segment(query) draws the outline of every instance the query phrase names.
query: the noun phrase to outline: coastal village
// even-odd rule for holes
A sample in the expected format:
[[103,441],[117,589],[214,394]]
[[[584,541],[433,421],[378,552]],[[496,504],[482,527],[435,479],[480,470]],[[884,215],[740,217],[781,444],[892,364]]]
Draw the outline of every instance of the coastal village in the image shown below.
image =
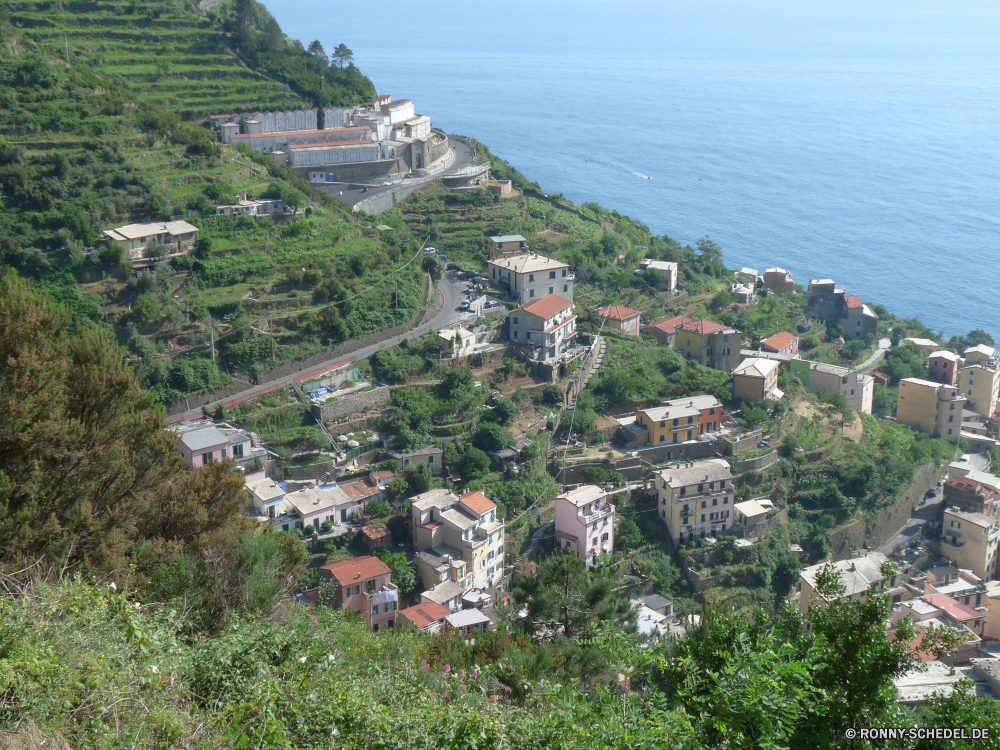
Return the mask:
[[[481,700],[481,715],[460,731],[494,738],[502,709],[529,725],[539,701],[556,699],[561,722],[535,736],[567,735],[607,702],[611,737],[658,732],[658,748],[688,729],[656,718],[620,732],[648,695],[681,693],[698,677],[730,668],[715,656],[739,642],[748,654],[840,649],[841,662],[809,668],[857,675],[873,668],[858,655],[870,641],[891,648],[901,664],[876,691],[889,718],[917,721],[975,698],[1000,702],[1000,350],[986,329],[950,336],[849,291],[844,269],[817,268],[801,279],[782,267],[729,267],[744,252],[709,239],[686,245],[614,210],[547,192],[475,139],[442,131],[408,99],[376,93],[343,43],[332,53],[285,39],[262,5],[230,2],[190,17],[185,27],[224,38],[227,65],[242,65],[252,85],[192,93],[182,61],[134,71],[166,87],[138,105],[88,69],[78,81],[92,98],[121,96],[101,111],[130,135],[117,141],[89,120],[87,142],[0,141],[2,295],[31,314],[8,315],[9,357],[11,443],[24,431],[19,461],[0,470],[19,511],[0,515],[13,549],[0,570],[0,737],[31,714],[11,697],[37,674],[73,658],[73,641],[6,672],[5,660],[27,645],[15,618],[40,616],[47,624],[99,605],[102,619],[79,626],[80,633],[100,633],[116,675],[140,674],[144,700],[129,698],[129,711],[159,717],[156,701],[176,690],[185,715],[226,704],[218,735],[234,746],[338,746],[340,734],[389,735],[389,724],[443,705],[439,724],[459,726],[460,700]],[[79,724],[119,723],[117,700],[60,696]],[[197,747],[200,724],[184,734],[157,718],[156,747]],[[94,695],[98,658],[57,682]],[[768,664],[747,659],[736,671],[775,684]],[[75,77],[68,31],[53,68]],[[22,329],[52,337],[55,355],[20,339]],[[40,33],[30,51],[59,52],[58,39]],[[314,731],[310,712],[323,702],[333,720]],[[179,667],[168,654],[211,643]],[[85,460],[106,461],[82,479],[72,472]],[[266,711],[251,696],[277,685]],[[29,472],[56,465],[49,486]],[[90,496],[117,493],[125,500],[103,506]],[[843,617],[843,644],[825,640]],[[789,730],[767,746],[797,746]],[[725,744],[714,724],[703,747]],[[65,395],[45,391],[60,376]],[[840,722],[861,727],[861,711]]]

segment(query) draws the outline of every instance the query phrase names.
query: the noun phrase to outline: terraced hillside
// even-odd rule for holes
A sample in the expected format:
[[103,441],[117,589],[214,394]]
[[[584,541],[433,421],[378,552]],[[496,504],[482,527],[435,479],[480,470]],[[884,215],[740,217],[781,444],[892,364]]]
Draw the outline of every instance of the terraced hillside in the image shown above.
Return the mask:
[[293,108],[309,104],[287,86],[248,68],[233,51],[230,36],[216,24],[184,5],[170,2],[96,3],[88,2],[50,3],[13,2],[11,6],[13,22],[21,27],[27,40],[52,56],[65,59],[67,53],[72,66],[83,64],[99,71],[109,84],[129,91],[138,101],[161,103],[186,119],[215,112],[256,108]]

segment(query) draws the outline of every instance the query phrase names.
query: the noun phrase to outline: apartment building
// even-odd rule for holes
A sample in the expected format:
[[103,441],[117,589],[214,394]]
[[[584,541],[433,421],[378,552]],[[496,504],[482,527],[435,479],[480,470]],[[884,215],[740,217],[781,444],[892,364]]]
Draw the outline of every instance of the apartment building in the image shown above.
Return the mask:
[[928,356],[928,380],[943,383],[949,385],[957,385],[959,368],[963,365],[963,360],[955,353],[939,349]]
[[974,471],[966,476],[950,476],[945,482],[943,488],[943,505],[948,508],[956,508],[965,512],[981,514],[999,520],[998,507],[1000,503],[1000,493],[997,489],[996,478],[991,476],[986,482],[980,481],[977,477],[981,472]]
[[985,417],[991,417],[996,414],[1000,384],[1000,363],[993,360],[981,360],[973,363],[967,363],[958,370],[957,384],[962,394],[966,396],[969,410]]
[[695,397],[663,401],[659,406],[636,410],[635,421],[622,429],[630,446],[641,447],[647,445],[673,444],[695,439],[707,432],[717,431],[723,422],[724,416],[721,402],[716,397],[709,395],[703,395]]
[[996,576],[997,548],[1000,537],[1000,524],[995,518],[976,512],[967,512],[955,507],[949,507],[944,510],[941,541],[940,545],[941,555],[953,562],[960,569],[964,569],[985,580],[993,580]]
[[753,357],[742,361],[738,367],[733,370],[733,400],[753,401],[774,400],[782,398],[783,394],[777,387],[778,372],[780,365],[778,361],[757,357]]
[[504,521],[496,516],[496,505],[481,492],[470,492],[459,496],[446,489],[436,489],[418,495],[411,500],[411,517],[418,570],[426,588],[450,581],[467,590],[471,588],[488,588],[499,583],[503,575]]
[[[845,587],[844,592],[837,598],[855,600],[863,598],[872,593],[892,593],[896,586],[896,575],[887,581],[881,569],[888,559],[883,553],[866,551],[848,559],[831,563],[840,575],[839,583]],[[800,573],[800,592],[799,603],[800,613],[807,618],[811,608],[819,603],[825,604],[833,600],[816,591],[817,579],[818,574],[827,563],[823,562],[804,568]],[[812,625],[806,622],[807,631]],[[901,595],[899,591],[893,595]]]
[[391,569],[376,557],[359,557],[320,568],[321,574],[335,583],[332,606],[343,609],[351,609],[361,614],[374,632],[387,628],[394,628],[398,609],[398,590],[396,585],[391,582]]
[[675,329],[674,348],[687,359],[695,361],[699,364],[728,372],[732,371],[741,361],[741,349],[742,335],[738,330],[707,320],[699,320],[680,324]]
[[792,274],[783,268],[777,267],[770,267],[765,269],[763,277],[763,287],[774,294],[784,294],[794,292],[794,279]]
[[614,546],[615,506],[608,501],[609,492],[594,485],[584,485],[555,497],[555,544],[557,548],[566,550],[573,549],[583,558],[588,566],[592,565],[597,556],[601,554],[612,554]]
[[844,367],[805,360],[792,360],[789,364],[791,374],[799,379],[812,394],[821,391],[830,395],[842,393],[855,411],[862,413],[871,413],[874,382],[874,378],[859,371]]
[[658,518],[666,526],[676,548],[699,538],[712,537],[735,524],[733,476],[728,462],[723,459],[710,459],[696,463],[690,462],[656,472],[656,481]]
[[509,337],[515,348],[532,360],[546,362],[556,359],[575,343],[577,335],[576,321],[578,317],[572,312],[573,302],[557,294],[552,294],[540,299],[531,301],[512,310],[509,316]]
[[967,399],[956,387],[917,378],[907,378],[900,381],[896,418],[898,422],[911,426],[930,435],[948,438],[959,436]]
[[570,301],[573,300],[574,275],[570,272],[567,264],[531,252],[513,255],[502,255],[488,261],[488,274],[492,286],[507,292],[511,299],[524,303],[551,295],[556,294]]
[[599,310],[598,315],[605,319],[605,323],[608,328],[612,330],[616,330],[628,335],[638,336],[640,331],[640,324],[641,312],[636,310],[618,305],[612,305]]

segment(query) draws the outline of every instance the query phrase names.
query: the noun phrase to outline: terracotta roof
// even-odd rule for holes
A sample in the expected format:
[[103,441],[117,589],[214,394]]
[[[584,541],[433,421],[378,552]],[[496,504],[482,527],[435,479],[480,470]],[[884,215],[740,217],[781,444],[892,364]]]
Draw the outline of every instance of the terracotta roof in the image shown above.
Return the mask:
[[675,331],[676,327],[682,324],[694,322],[682,316],[672,316],[648,325],[644,326],[643,330],[647,330],[651,328],[655,328],[667,333],[671,333]]
[[384,525],[376,523],[365,525],[362,531],[363,535],[370,540],[376,540],[388,535],[388,531]]
[[391,574],[391,570],[382,561],[375,557],[365,556],[322,567],[320,569],[328,572],[329,576],[343,585],[353,585],[358,582],[379,576]]
[[798,339],[797,335],[787,332],[780,332],[761,342],[762,347],[766,348],[773,351],[778,352],[790,345]]
[[490,500],[480,491],[476,491],[463,494],[460,497],[460,502],[475,513],[480,515],[496,508],[496,504]]
[[677,329],[694,332],[701,334],[717,333],[733,329],[723,325],[702,319],[703,320],[691,321],[678,325]]
[[573,306],[573,302],[562,297],[556,294],[551,294],[540,299],[529,302],[514,309],[511,313],[522,311],[530,313],[544,319],[551,318],[564,310]]
[[978,481],[964,477],[958,477],[952,476],[946,480],[945,485],[963,488],[971,488],[983,494],[992,494],[992,488]]
[[958,620],[983,619],[985,615],[969,606],[961,603],[946,594],[939,594],[923,597],[923,599],[932,605],[940,608],[950,615],[953,619]]
[[399,617],[404,618],[418,628],[420,628],[435,622],[439,622],[452,613],[451,610],[440,604],[430,601],[426,601],[408,608],[404,609],[399,612]]
[[353,501],[359,501],[371,497],[380,493],[381,489],[375,483],[368,479],[363,479],[338,485],[343,492]]
[[390,479],[394,477],[394,473],[391,471],[378,471],[371,473],[370,478],[374,480]]
[[599,315],[603,317],[608,317],[617,320],[625,320],[640,315],[641,311],[636,310],[617,305],[611,305],[600,310]]
[[853,309],[861,309],[864,304],[859,296],[855,295],[845,295],[845,302],[847,307]]

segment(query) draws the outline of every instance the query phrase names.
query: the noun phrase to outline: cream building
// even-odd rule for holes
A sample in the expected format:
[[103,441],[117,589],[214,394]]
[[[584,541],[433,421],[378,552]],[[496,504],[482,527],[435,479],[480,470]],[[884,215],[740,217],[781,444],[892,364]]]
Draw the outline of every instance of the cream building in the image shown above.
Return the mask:
[[896,417],[898,422],[914,427],[922,432],[947,439],[959,436],[967,398],[956,387],[917,378],[907,378],[900,381],[899,394]]
[[570,273],[568,264],[532,253],[499,256],[488,262],[490,284],[498,288],[506,288],[510,297],[521,302],[522,304],[554,294],[572,302],[573,296],[574,275]]
[[711,459],[704,461],[690,462],[656,472],[657,516],[668,529],[675,548],[699,538],[712,537],[735,524],[733,476],[728,462],[723,459]]
[[449,490],[437,489],[420,494],[411,500],[411,516],[414,546],[417,552],[417,570],[426,588],[431,588],[449,580],[467,590],[471,588],[488,588],[499,583],[503,575],[504,521],[497,517],[495,504],[480,492],[472,492],[457,496]]
[[1000,364],[988,359],[983,359],[970,364],[968,360],[958,371],[958,386],[961,393],[968,399],[968,408],[972,411],[985,417],[991,417],[995,414],[1000,386]]
[[[882,572],[882,566],[889,560],[884,554],[876,552],[866,552],[848,559],[829,563],[840,573],[839,582],[845,589],[838,599],[859,600],[872,593],[888,593],[892,595],[896,586],[896,575],[887,581]],[[810,610],[819,603],[825,604],[832,600],[816,592],[817,578],[820,572],[827,563],[820,563],[803,569],[800,573],[800,589],[799,606],[800,612],[807,620]],[[807,622],[806,629],[811,631],[811,624]]]
[[108,240],[123,243],[130,260],[142,258],[147,246],[153,242],[169,246],[169,252],[178,253],[190,250],[195,244],[199,229],[183,220],[133,224],[103,231],[102,235]]
[[968,570],[982,579],[991,580],[995,579],[997,558],[997,541],[1000,536],[1000,526],[995,519],[980,513],[962,511],[955,507],[950,507],[944,510],[941,544],[941,554],[949,559],[961,569]]

